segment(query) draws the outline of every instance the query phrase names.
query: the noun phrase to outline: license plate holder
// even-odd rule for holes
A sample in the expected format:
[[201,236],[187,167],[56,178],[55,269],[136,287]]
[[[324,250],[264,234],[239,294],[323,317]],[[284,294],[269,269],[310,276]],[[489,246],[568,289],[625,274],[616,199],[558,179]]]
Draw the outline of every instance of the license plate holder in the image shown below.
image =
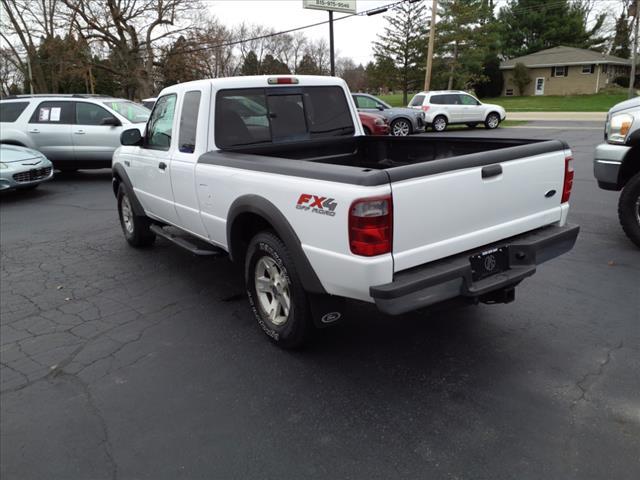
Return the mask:
[[477,281],[490,276],[504,271],[509,268],[509,262],[508,247],[505,246],[495,248],[470,256],[469,258],[472,270],[472,280]]

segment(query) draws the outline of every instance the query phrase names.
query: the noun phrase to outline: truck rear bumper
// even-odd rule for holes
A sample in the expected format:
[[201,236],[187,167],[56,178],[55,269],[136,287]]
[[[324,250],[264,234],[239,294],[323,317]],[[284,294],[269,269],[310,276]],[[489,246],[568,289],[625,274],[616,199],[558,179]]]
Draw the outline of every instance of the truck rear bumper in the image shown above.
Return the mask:
[[[385,313],[395,315],[404,313],[449,299],[460,296],[472,298],[478,298],[489,293],[515,286],[523,279],[534,274],[537,265],[565,253],[573,248],[579,231],[579,225],[567,225],[562,227],[554,226],[545,227],[477,249],[397,273],[391,283],[371,287],[370,292],[379,310]],[[508,247],[509,267],[504,271],[477,281],[472,280],[472,272],[470,256],[485,251],[504,246]]]

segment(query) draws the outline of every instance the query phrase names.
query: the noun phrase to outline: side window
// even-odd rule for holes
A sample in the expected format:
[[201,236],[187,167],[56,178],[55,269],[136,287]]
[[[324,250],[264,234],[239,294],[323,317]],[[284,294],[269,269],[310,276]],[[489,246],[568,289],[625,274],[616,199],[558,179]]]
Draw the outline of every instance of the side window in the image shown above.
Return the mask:
[[102,125],[104,120],[107,119],[115,118],[112,114],[100,106],[91,103],[79,102],[76,105],[76,118],[75,123],[81,125]]
[[422,106],[425,96],[426,95],[416,95],[411,101],[409,105],[410,106]]
[[195,153],[197,125],[199,110],[201,95],[201,91],[190,91],[185,94],[181,113],[179,131],[179,138],[178,147],[180,152],[185,153]]
[[362,96],[356,96],[356,103],[358,108],[377,109],[379,104],[374,100],[368,97]]
[[165,150],[169,150],[171,144],[172,130],[175,110],[176,98],[176,94],[169,94],[158,99],[152,112],[148,123],[144,146],[151,149]]
[[15,122],[29,104],[28,102],[0,102],[0,122]]
[[460,96],[459,94],[460,102],[462,105],[475,106],[479,105],[478,101],[474,98],[469,95],[467,95],[461,94]]
[[460,103],[459,95],[457,94],[449,94],[444,96],[445,98],[445,104],[450,105],[459,105]]
[[32,116],[29,123],[50,124],[69,124],[73,123],[74,109],[74,102],[47,101],[39,104]]
[[445,95],[433,95],[430,100],[430,103],[433,104],[439,105],[446,104],[445,97]]

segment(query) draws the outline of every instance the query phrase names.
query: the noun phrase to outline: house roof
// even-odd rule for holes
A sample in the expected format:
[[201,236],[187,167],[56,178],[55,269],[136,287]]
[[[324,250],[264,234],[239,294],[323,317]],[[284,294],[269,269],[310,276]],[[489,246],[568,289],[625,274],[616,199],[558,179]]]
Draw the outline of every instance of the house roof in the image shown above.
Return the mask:
[[630,60],[604,54],[590,50],[563,46],[556,47],[536,52],[531,54],[507,60],[501,63],[500,70],[513,69],[516,63],[522,63],[529,68],[589,64],[607,64],[630,65]]

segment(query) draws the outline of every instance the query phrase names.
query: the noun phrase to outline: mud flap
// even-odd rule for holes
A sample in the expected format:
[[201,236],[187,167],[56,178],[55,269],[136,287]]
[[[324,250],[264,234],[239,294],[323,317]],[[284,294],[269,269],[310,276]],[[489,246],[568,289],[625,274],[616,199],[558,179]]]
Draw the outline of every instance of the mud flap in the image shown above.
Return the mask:
[[343,318],[345,298],[326,294],[316,294],[308,293],[309,304],[314,324],[317,328],[324,328],[338,324]]

